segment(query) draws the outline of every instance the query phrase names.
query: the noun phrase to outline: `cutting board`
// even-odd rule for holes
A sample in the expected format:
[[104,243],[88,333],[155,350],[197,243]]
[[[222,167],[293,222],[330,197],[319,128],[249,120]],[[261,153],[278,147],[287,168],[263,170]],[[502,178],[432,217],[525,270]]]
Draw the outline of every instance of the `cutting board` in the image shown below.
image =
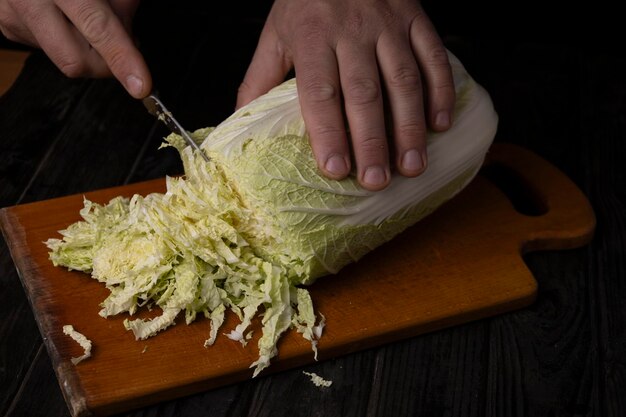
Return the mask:
[[[326,317],[327,325],[318,346],[321,360],[518,309],[533,303],[537,290],[537,283],[522,259],[524,253],[535,250],[553,250],[580,247],[591,239],[595,225],[594,213],[585,196],[563,173],[533,153],[514,145],[496,144],[490,150],[483,172],[469,186],[427,218],[335,275],[320,278],[310,289],[316,310]],[[204,348],[209,332],[209,321],[201,317],[189,326],[180,319],[177,325],[145,341],[138,341],[122,326],[126,315],[105,319],[98,315],[100,302],[109,294],[105,287],[85,274],[52,266],[43,240],[58,236],[57,231],[78,220],[83,198],[82,194],[5,208],[0,211],[2,229],[29,300],[69,408],[73,416],[113,414],[251,378],[250,364],[257,359],[258,322],[253,323],[254,337],[246,347],[220,334],[212,347]],[[279,354],[260,376],[314,362],[309,343],[294,331],[290,331],[278,342]],[[164,180],[156,180],[86,193],[88,199],[102,204],[119,195],[145,194],[165,191]],[[71,324],[93,342],[93,357],[74,366],[69,359],[82,355],[82,348],[61,331],[64,324]],[[227,334],[239,321],[231,313],[221,331]],[[515,208],[523,206],[524,215]]]

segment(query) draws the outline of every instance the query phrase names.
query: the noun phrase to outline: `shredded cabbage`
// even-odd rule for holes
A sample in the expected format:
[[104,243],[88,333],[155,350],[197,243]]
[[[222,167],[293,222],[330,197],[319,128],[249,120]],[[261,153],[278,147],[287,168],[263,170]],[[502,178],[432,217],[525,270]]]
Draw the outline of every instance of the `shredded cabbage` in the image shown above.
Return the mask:
[[320,376],[316,374],[316,373],[303,371],[303,374],[309,377],[312,383],[318,387],[322,387],[327,388],[331,386],[332,385],[332,381],[331,380],[327,380]]
[[92,342],[88,338],[81,333],[75,330],[72,325],[63,325],[63,333],[70,337],[80,345],[84,352],[82,356],[71,358],[71,362],[76,365],[86,359],[91,358]]
[[214,129],[200,129],[192,134],[211,159],[208,163],[172,133],[164,143],[179,150],[186,176],[166,179],[167,192],[129,198],[118,197],[103,205],[86,200],[80,214],[84,219],[59,232],[63,238],[46,241],[53,264],[89,273],[111,291],[102,304],[101,317],[126,313],[133,315],[142,306],[157,305],[163,313],[152,320],[126,319],[125,325],[138,340],[148,338],[172,325],[181,314],[189,324],[200,314],[210,320],[211,328],[205,346],[213,345],[228,310],[239,316],[240,323],[226,336],[245,345],[251,339],[250,324],[255,317],[262,314],[262,334],[258,342],[259,357],[252,365],[256,377],[277,353],[276,343],[283,333],[293,327],[310,343],[315,355],[325,322],[323,315],[317,318],[309,292],[301,287],[324,275],[335,273],[424,217],[463,188],[475,176],[495,135],[497,119],[488,94],[470,78],[458,60],[451,55],[457,93],[455,124],[447,133],[428,135],[429,169],[418,178],[393,177],[390,187],[377,193],[362,189],[353,176],[340,181],[329,180],[318,173],[300,112],[294,79],[288,81],[239,110]]

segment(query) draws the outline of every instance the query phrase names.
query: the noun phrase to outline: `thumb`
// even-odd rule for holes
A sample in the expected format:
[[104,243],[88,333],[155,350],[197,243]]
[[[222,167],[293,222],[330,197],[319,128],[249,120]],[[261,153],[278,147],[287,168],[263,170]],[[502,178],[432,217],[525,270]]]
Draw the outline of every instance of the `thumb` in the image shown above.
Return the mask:
[[274,31],[266,24],[261,35],[256,49],[251,62],[247,70],[243,80],[238,90],[236,109],[240,108],[284,81],[287,74],[293,66],[292,61],[285,52],[285,50]]

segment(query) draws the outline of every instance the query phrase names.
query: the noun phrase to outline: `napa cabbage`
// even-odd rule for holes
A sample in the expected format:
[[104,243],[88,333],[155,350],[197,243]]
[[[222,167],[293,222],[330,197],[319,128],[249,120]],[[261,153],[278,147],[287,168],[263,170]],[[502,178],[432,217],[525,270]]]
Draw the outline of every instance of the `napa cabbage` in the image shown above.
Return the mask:
[[[53,264],[88,273],[107,287],[111,294],[102,302],[101,317],[125,313],[130,314],[124,325],[139,339],[151,337],[175,323],[180,316],[189,324],[202,314],[211,323],[205,346],[213,344],[228,312],[238,315],[239,323],[226,336],[245,345],[251,338],[250,326],[254,317],[261,315],[262,334],[258,342],[259,357],[251,366],[257,376],[277,353],[277,340],[291,327],[310,342],[314,354],[326,320],[316,311],[306,286],[323,276],[335,274],[435,210],[467,185],[479,169],[496,132],[497,118],[488,93],[470,77],[458,60],[450,54],[457,96],[453,127],[445,133],[428,133],[429,168],[417,178],[394,176],[388,188],[374,193],[360,187],[354,175],[339,181],[324,178],[317,169],[300,110],[295,79],[289,80],[234,113],[217,127],[193,131],[193,137],[209,157],[209,163],[172,133],[163,145],[177,148],[183,162],[185,176],[166,178],[167,192],[116,198],[103,205],[85,199],[80,221],[60,231],[61,237],[46,241]],[[145,305],[160,307],[162,314],[152,320],[132,319],[132,315]]]

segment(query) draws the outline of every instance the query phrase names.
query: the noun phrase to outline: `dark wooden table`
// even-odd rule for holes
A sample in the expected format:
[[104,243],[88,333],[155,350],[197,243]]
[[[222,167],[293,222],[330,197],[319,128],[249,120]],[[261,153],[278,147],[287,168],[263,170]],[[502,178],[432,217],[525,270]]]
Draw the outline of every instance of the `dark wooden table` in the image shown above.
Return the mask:
[[[533,253],[525,258],[539,285],[538,299],[530,308],[307,366],[304,370],[315,372],[334,382],[328,390],[316,387],[296,369],[137,410],[126,416],[597,416],[618,417],[626,414],[626,54],[606,45],[602,47],[570,37],[558,37],[548,41],[493,33],[487,36],[470,36],[448,24],[443,31],[448,47],[460,57],[472,75],[490,92],[501,120],[496,141],[518,143],[546,158],[572,178],[590,199],[597,215],[597,232],[587,247],[566,251]],[[41,53],[33,53],[13,88],[0,98],[0,207],[50,198],[180,173],[182,169],[174,151],[156,149],[167,132],[113,80],[67,80]],[[262,7],[234,17],[190,9],[183,3],[174,9],[156,1],[140,10],[136,31],[153,73],[158,91],[189,130],[218,123],[232,111],[237,87],[254,48],[262,22]],[[0,416],[69,416],[39,331],[4,240],[0,240]]]

